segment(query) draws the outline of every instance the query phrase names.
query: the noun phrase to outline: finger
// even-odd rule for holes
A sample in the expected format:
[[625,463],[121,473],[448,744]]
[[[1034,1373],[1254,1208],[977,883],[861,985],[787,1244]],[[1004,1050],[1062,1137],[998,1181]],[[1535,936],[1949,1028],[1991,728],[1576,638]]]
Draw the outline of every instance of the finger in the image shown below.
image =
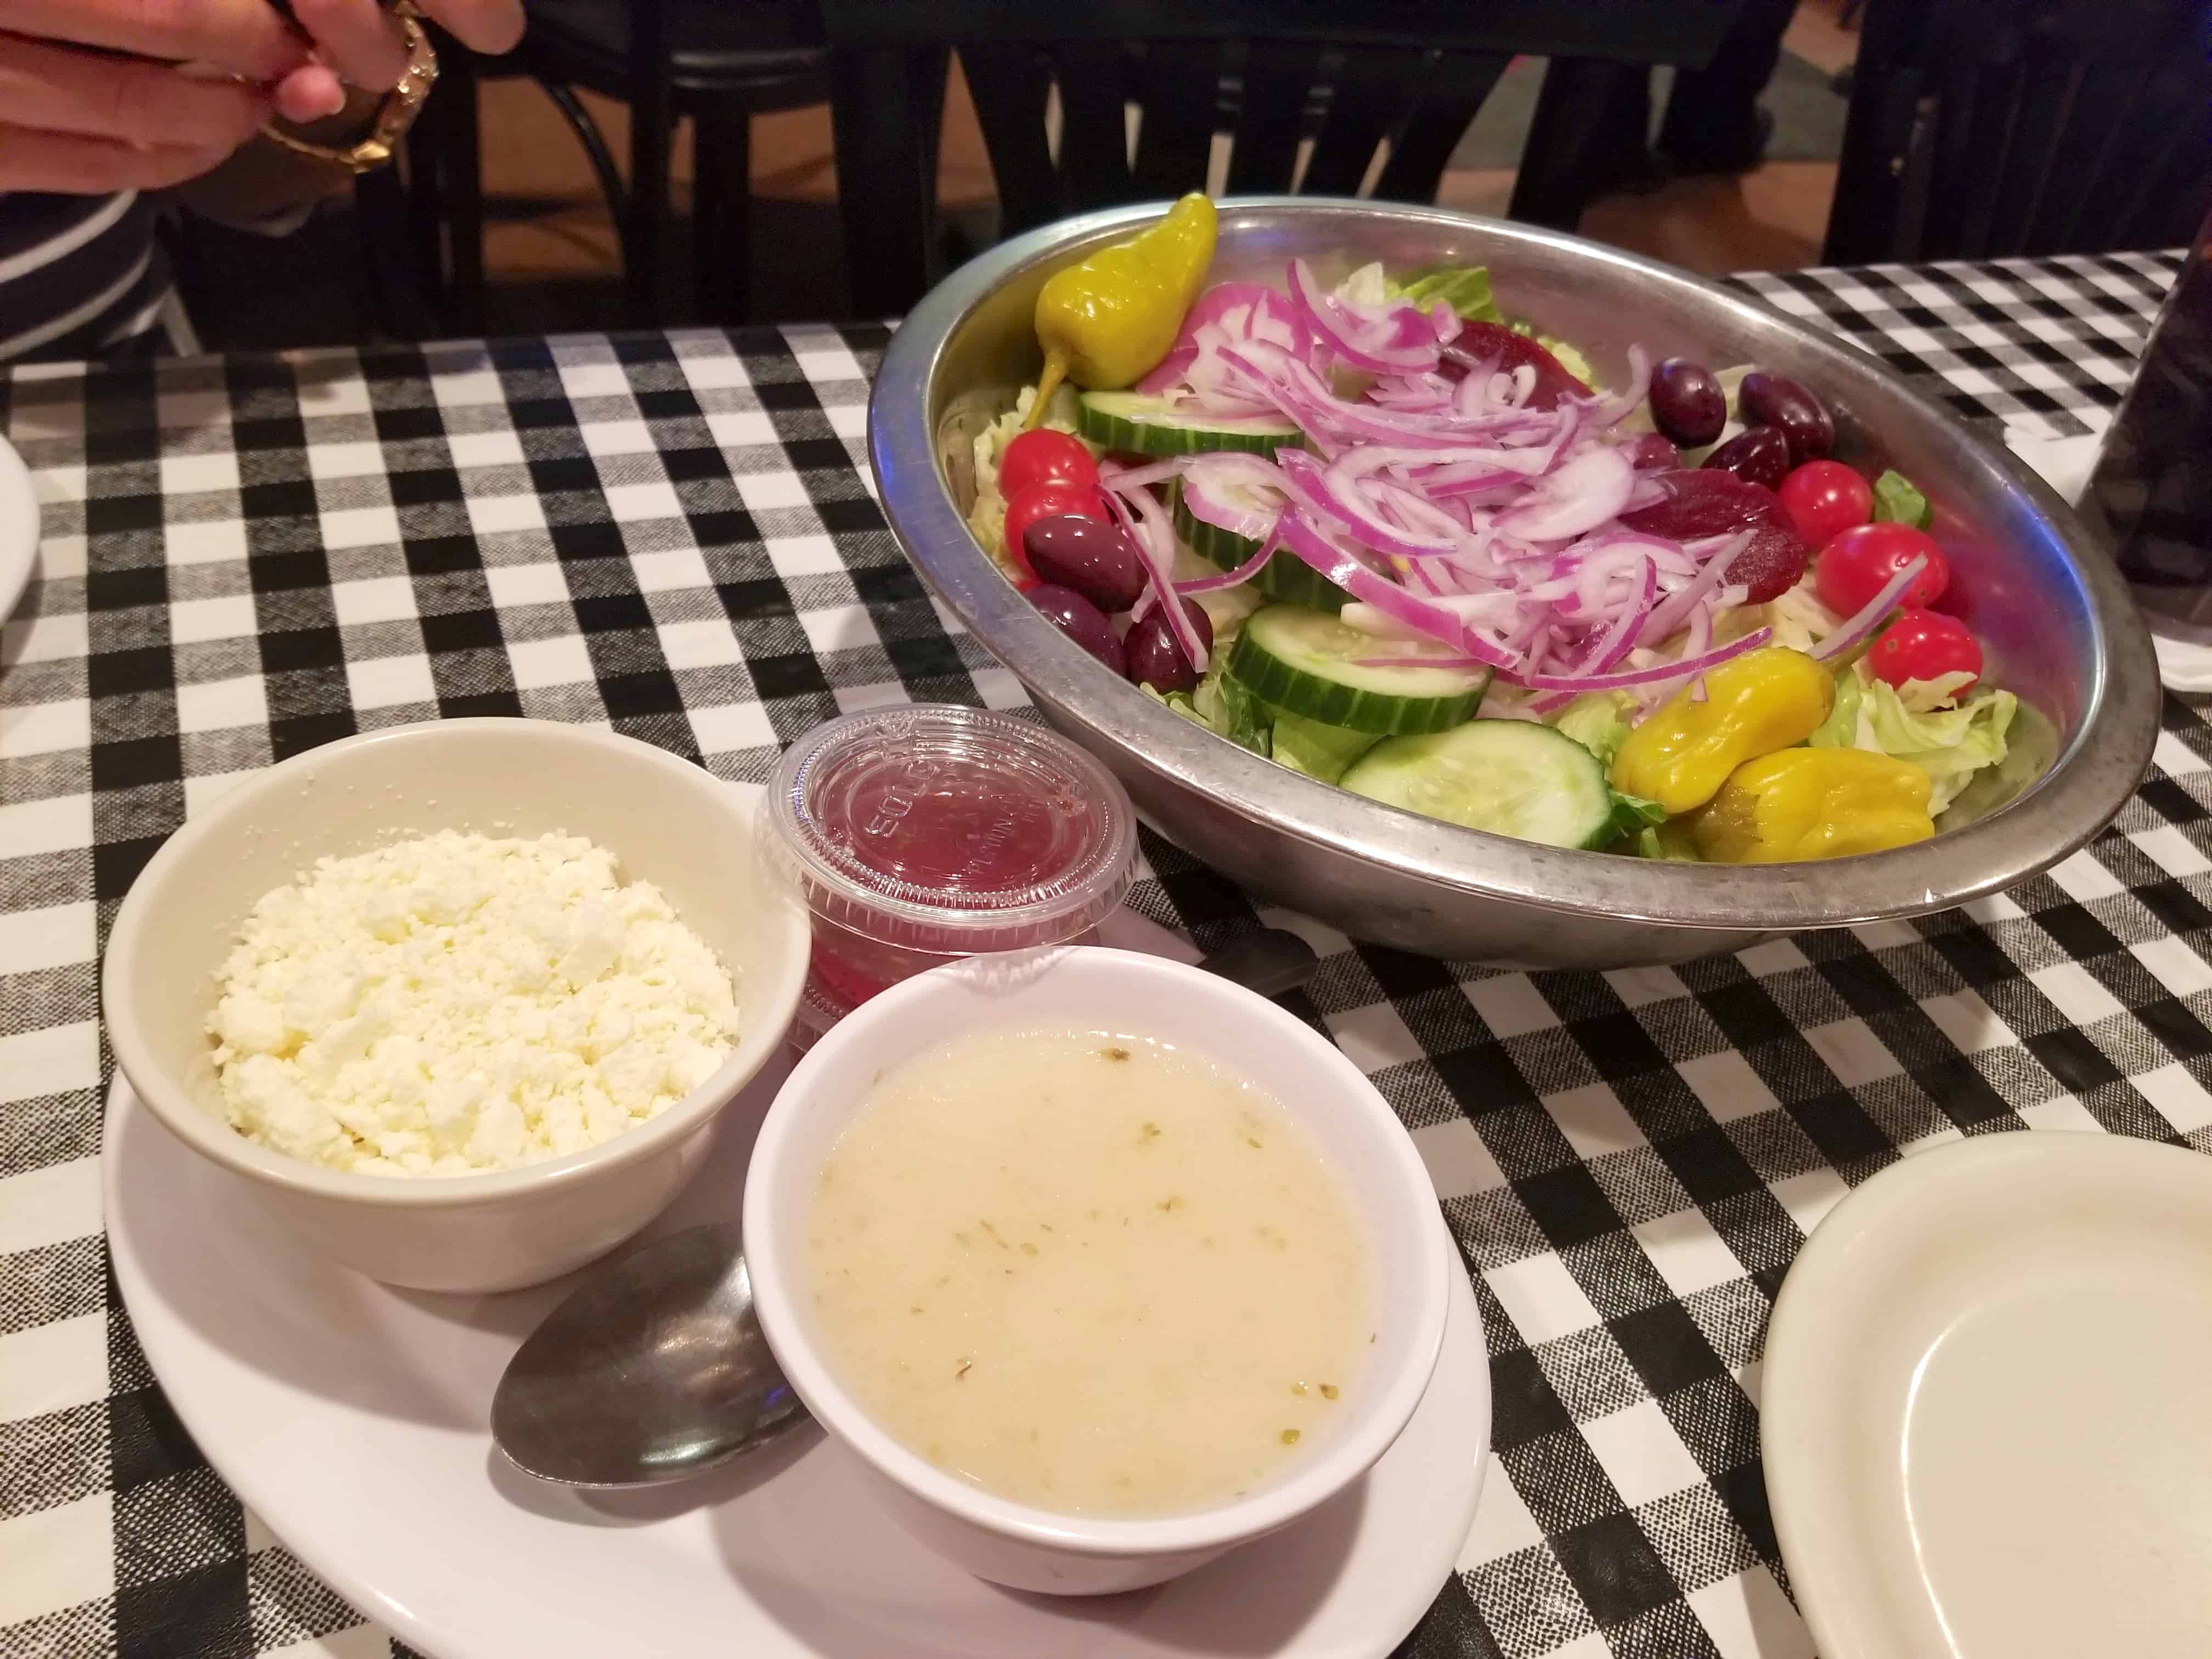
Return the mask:
[[143,59],[105,57],[26,40],[0,39],[0,105],[10,122],[27,128],[177,147],[233,149],[246,141],[269,117],[270,100],[253,88],[232,82],[193,79],[170,66]]
[[523,37],[526,19],[520,0],[417,0],[421,9],[472,51],[495,56],[512,51]]
[[234,147],[140,146],[104,137],[0,126],[0,192],[21,191],[88,195],[167,189],[207,173],[227,158]]
[[296,67],[307,55],[304,42],[265,0],[0,0],[0,33],[108,49],[171,62],[204,62],[258,82],[273,82]]
[[311,64],[294,72],[276,86],[274,93],[276,112],[288,121],[301,125],[341,113],[348,102],[345,88],[335,72],[320,64]]
[[408,64],[405,41],[396,21],[374,0],[294,0],[294,16],[313,41],[318,57],[348,84],[370,91],[388,91],[397,83]]

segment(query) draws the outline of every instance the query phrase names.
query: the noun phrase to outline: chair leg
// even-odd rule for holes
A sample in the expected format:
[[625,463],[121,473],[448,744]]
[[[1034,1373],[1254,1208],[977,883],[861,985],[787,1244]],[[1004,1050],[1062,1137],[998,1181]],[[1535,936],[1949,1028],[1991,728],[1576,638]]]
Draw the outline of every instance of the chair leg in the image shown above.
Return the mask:
[[629,193],[618,165],[599,125],[570,86],[559,83],[542,81],[538,83],[570,127],[583,149],[614,221],[620,225],[629,213]]
[[1608,158],[1618,157],[1626,143],[1643,138],[1637,117],[1623,121],[1622,110],[1640,107],[1641,89],[1650,74],[1646,65],[1554,58],[1548,65],[1525,143],[1508,213],[1514,219],[1574,232]]
[[465,77],[469,71],[464,67],[441,76],[448,84],[432,98],[407,140],[407,166],[404,212],[406,245],[411,256],[407,262],[417,292],[407,297],[422,308],[408,317],[394,316],[395,332],[405,337],[422,338],[423,319],[441,314],[446,301],[445,216],[443,146],[445,100],[451,97],[451,82],[457,76]]
[[672,71],[663,0],[640,0],[629,7],[631,30],[630,105],[632,127],[629,210],[623,223],[625,293],[629,320],[633,326],[653,327],[662,322],[659,275],[670,214],[671,149],[673,125]]
[[833,54],[831,70],[833,128],[852,314],[871,319],[897,315],[920,298],[930,284],[937,261],[934,246],[937,131],[949,58],[944,48],[890,49],[841,50]]
[[447,202],[447,227],[449,251],[446,325],[457,333],[474,337],[485,331],[484,215],[477,81],[471,76],[462,77],[453,90],[448,117],[450,131],[442,152]]
[[750,112],[741,107],[720,104],[694,117],[694,260],[698,302],[706,321],[728,325],[744,323],[749,318],[751,252],[750,233]]
[[[408,227],[409,203],[406,191],[396,172],[388,168],[359,175],[354,185],[354,213],[362,246],[362,301],[369,329],[378,335],[403,338],[411,330],[404,319],[421,319],[426,309],[422,289],[430,273],[419,270]],[[188,306],[192,296],[180,261],[180,286],[185,286]]]

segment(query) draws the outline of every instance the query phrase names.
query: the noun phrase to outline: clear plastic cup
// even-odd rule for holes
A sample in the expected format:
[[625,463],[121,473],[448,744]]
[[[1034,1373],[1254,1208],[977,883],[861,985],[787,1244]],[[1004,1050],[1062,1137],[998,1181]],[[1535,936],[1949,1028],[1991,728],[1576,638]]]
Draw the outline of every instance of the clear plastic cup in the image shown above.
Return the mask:
[[795,883],[812,915],[811,967],[792,1040],[804,1049],[846,1012],[890,985],[942,963],[973,956],[1084,941],[1122,901],[1132,878],[1136,844],[1134,810],[1118,781],[1094,757],[1045,729],[1005,714],[953,705],[903,705],[863,711],[829,722],[802,737],[782,757],[767,787],[763,845]]

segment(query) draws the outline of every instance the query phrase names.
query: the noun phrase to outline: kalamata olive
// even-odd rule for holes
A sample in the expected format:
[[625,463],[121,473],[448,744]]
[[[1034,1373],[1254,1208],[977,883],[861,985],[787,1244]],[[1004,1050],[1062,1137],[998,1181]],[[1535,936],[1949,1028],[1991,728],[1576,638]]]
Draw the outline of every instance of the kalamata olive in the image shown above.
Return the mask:
[[1731,472],[1706,468],[1654,475],[1651,481],[1664,491],[1663,500],[1620,514],[1621,524],[1632,530],[1683,541],[1729,532],[1781,518],[1782,510],[1777,493]]
[[1684,357],[1669,357],[1654,369],[1648,398],[1651,416],[1659,430],[1678,445],[1692,447],[1711,443],[1718,437],[1727,422],[1727,399],[1717,380],[1705,367]]
[[1043,582],[1073,589],[1109,614],[1127,611],[1142,593],[1146,574],[1134,545],[1119,523],[1065,514],[1038,519],[1025,529],[1023,543],[1033,568]]
[[1124,645],[1105,615],[1091,600],[1072,588],[1052,584],[1042,584],[1029,590],[1028,595],[1035,607],[1077,643],[1117,674],[1125,674],[1129,665]]
[[1754,425],[1711,453],[1703,464],[1705,468],[1726,471],[1771,490],[1777,489],[1792,465],[1790,444],[1778,427]]
[[1801,384],[1784,377],[1754,372],[1745,376],[1739,391],[1739,408],[1747,425],[1777,428],[1787,439],[1791,466],[1828,455],[1835,436],[1832,419],[1817,398]]
[[[1127,678],[1164,693],[1191,690],[1200,676],[1178,644],[1165,616],[1157,607],[1130,627],[1125,641]],[[1179,600],[1200,642],[1211,652],[1212,634],[1209,619],[1194,600],[1184,599]]]
[[1648,433],[1633,436],[1625,448],[1632,467],[1638,471],[1670,471],[1681,468],[1681,457],[1674,444],[1657,433]]

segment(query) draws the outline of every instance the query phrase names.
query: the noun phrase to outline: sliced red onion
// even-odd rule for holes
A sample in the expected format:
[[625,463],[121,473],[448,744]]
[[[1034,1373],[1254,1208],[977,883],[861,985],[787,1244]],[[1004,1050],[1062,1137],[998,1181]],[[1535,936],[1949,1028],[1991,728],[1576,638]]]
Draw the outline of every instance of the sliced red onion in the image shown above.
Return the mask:
[[1425,347],[1397,345],[1391,337],[1396,332],[1356,327],[1344,314],[1340,303],[1321,289],[1304,259],[1293,259],[1289,265],[1288,289],[1302,321],[1322,345],[1346,364],[1381,374],[1423,370],[1435,367],[1438,347],[1432,337]]
[[[1209,653],[1178,602],[1168,603],[1165,597],[1174,593],[1173,561],[1176,544],[1172,526],[1164,509],[1148,491],[1139,490],[1127,498],[1142,525],[1141,532],[1124,517],[1124,526],[1130,533],[1151,580],[1151,586],[1179,647],[1197,672],[1203,675],[1209,666]],[[1109,506],[1126,499],[1116,491],[1108,491]]]
[[1173,347],[1161,362],[1136,383],[1134,389],[1142,393],[1158,395],[1182,381],[1199,356],[1199,349],[1193,344]]
[[1899,570],[1862,610],[1843,623],[1837,630],[1815,644],[1807,654],[1823,662],[1852,649],[1878,629],[1927,565],[1926,556],[1917,556]]
[[1619,395],[1596,401],[1590,407],[1591,425],[1597,429],[1610,428],[1644,404],[1649,393],[1652,368],[1650,356],[1640,344],[1632,344],[1628,350],[1630,383]]
[[1628,460],[1615,449],[1589,448],[1539,481],[1525,502],[1499,516],[1499,529],[1532,540],[1556,540],[1578,537],[1617,516],[1626,507],[1634,489],[1635,475]]
[[1744,531],[1727,538],[1711,552],[1695,576],[1656,608],[1643,629],[1638,643],[1650,647],[1665,641],[1687,617],[1692,608],[1719,586],[1736,554],[1750,543],[1753,532]]
[[1182,498],[1193,517],[1212,526],[1254,539],[1268,531],[1279,514],[1280,499],[1257,505],[1239,499],[1233,490],[1262,488],[1279,498],[1285,495],[1282,474],[1277,467],[1255,457],[1239,457],[1225,454],[1194,459],[1184,476]]
[[1173,478],[1182,472],[1188,463],[1181,459],[1171,459],[1132,467],[1121,466],[1110,462],[1103,463],[1099,469],[1101,483],[1114,490],[1131,491]]
[[1382,518],[1352,481],[1340,480],[1333,470],[1326,470],[1312,457],[1295,450],[1281,451],[1277,459],[1293,498],[1323,516],[1334,519],[1349,527],[1355,538],[1373,550],[1401,558],[1419,559],[1464,550],[1462,538],[1408,533],[1396,529]]
[[1571,410],[1563,426],[1559,416],[1513,411],[1496,421],[1470,422],[1437,415],[1398,413],[1338,398],[1309,366],[1273,352],[1263,357],[1249,348],[1224,348],[1222,359],[1272,400],[1273,404],[1314,438],[1316,428],[1378,443],[1438,449],[1464,447],[1472,437],[1507,430],[1554,438],[1572,428]]
[[1495,668],[1510,667],[1515,659],[1510,653],[1487,642],[1437,601],[1425,599],[1369,568],[1348,551],[1334,544],[1296,514],[1286,514],[1282,526],[1285,548],[1352,596],[1411,629],[1457,648]]
[[1265,568],[1280,545],[1280,525],[1284,514],[1279,511],[1258,550],[1246,561],[1220,575],[1177,582],[1175,588],[1179,594],[1190,595],[1227,589],[1240,586],[1256,577]]
[[1508,673],[1510,680],[1530,689],[1580,693],[1632,688],[1700,674],[1771,641],[1772,629],[1763,627],[1696,657],[1646,667],[1593,675],[1525,674]]

